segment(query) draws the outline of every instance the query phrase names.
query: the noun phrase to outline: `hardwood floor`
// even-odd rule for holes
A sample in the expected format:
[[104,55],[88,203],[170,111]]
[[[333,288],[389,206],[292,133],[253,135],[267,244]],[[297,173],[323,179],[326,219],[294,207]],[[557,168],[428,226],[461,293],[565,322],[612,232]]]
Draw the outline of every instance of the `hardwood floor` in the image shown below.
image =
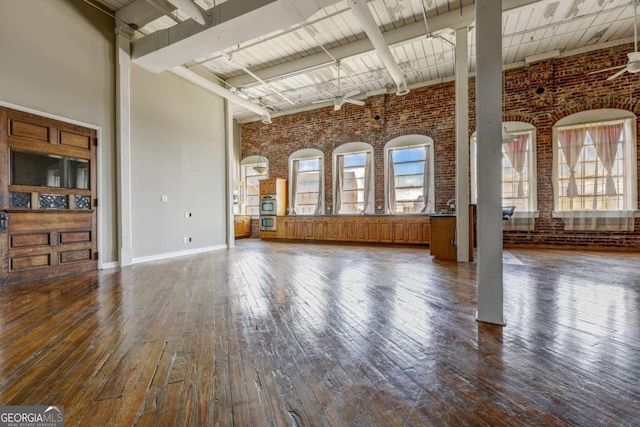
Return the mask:
[[475,322],[475,265],[432,261],[428,249],[279,243],[245,238],[232,249],[19,286],[0,287],[0,405],[64,405],[66,425],[111,426],[237,425],[242,426],[303,425],[307,426],[534,425],[640,425],[640,254],[514,250],[505,253],[505,310],[508,324],[505,328]]

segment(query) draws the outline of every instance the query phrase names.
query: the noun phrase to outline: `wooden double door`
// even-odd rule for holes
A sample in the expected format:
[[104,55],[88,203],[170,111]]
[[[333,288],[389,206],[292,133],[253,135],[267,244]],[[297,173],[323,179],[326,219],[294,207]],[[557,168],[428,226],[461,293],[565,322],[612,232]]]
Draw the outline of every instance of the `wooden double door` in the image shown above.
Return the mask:
[[89,271],[97,269],[96,188],[96,148],[97,142],[95,130],[11,109],[0,107],[0,219],[0,284],[18,283]]

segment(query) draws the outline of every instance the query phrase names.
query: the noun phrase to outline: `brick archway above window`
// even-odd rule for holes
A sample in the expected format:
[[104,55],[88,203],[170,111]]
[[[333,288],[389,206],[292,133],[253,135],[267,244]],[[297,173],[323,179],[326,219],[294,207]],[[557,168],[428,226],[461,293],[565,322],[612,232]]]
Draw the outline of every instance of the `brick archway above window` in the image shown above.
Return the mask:
[[629,98],[625,97],[600,97],[598,98],[592,98],[573,103],[571,105],[558,107],[555,112],[550,114],[550,120],[552,123],[556,123],[564,118],[584,111],[602,109],[615,109],[626,110],[635,114],[637,109],[640,109],[640,101],[638,101],[631,103]]

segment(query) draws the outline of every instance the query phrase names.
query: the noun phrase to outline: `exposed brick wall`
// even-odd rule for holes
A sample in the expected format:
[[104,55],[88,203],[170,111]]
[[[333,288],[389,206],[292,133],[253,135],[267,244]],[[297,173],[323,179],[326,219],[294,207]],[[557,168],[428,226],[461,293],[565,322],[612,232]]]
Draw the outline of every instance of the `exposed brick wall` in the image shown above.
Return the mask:
[[[255,122],[242,125],[242,158],[262,152],[270,161],[270,177],[288,178],[288,155],[301,148],[317,148],[325,153],[325,204],[332,207],[332,150],[344,142],[363,141],[371,144],[375,151],[376,188],[375,193],[376,205],[384,205],[383,150],[385,143],[398,136],[410,134],[426,135],[434,139],[436,211],[446,209],[446,201],[455,197],[455,92],[453,82],[412,90],[407,96],[383,95],[368,98],[364,107],[345,104],[340,111],[334,112],[332,107],[275,118],[270,126]],[[552,139],[552,126],[559,120],[574,113],[597,108],[620,108],[639,114],[640,76],[626,74],[612,81],[607,81],[607,77],[614,72],[586,75],[591,71],[626,64],[628,52],[633,50],[633,45],[624,45],[585,54],[542,62],[521,68],[506,71],[504,121],[524,121],[536,127],[538,211],[540,216],[536,219],[535,230],[529,232],[505,231],[504,245],[523,246],[640,249],[640,223],[637,219],[634,232],[610,232],[564,231],[563,221],[552,217],[553,201],[552,164],[553,160]],[[470,134],[475,130],[475,81],[471,78],[469,94]]]

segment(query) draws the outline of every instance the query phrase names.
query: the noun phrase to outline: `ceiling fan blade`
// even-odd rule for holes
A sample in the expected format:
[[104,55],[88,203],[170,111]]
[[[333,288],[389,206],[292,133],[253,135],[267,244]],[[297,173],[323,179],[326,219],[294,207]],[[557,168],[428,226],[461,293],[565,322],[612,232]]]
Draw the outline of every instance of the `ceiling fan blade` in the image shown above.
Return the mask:
[[345,97],[344,100],[344,102],[360,106],[364,106],[365,104],[366,103],[360,100],[357,100]]
[[623,73],[627,71],[626,65],[625,68],[619,71],[613,75],[607,78],[607,80],[612,80],[618,77],[623,74]]
[[626,67],[626,63],[625,65],[616,66],[598,70],[587,73],[587,75],[597,74],[600,73],[622,68]]
[[361,92],[359,90],[355,89],[349,92],[344,95],[344,98],[349,98],[353,96],[357,95]]

